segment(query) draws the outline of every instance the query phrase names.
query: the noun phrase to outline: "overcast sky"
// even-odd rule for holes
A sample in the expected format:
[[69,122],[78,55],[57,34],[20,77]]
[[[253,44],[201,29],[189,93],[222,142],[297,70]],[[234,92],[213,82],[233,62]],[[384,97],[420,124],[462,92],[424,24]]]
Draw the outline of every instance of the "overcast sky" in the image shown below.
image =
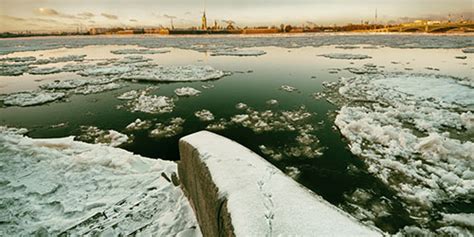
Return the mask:
[[206,0],[197,0],[36,0],[0,0],[0,31],[16,31],[31,30],[36,31],[69,30],[79,27],[85,28],[102,26],[106,27],[115,26],[136,26],[149,27],[161,25],[169,26],[170,18],[174,18],[175,27],[196,26],[200,24],[200,17],[205,7],[210,25],[216,19],[221,25],[223,20],[234,20],[238,26],[278,25],[282,23],[299,25],[313,22],[320,25],[358,23],[362,20],[373,21],[376,8],[380,22],[407,20],[418,18],[447,18],[448,13],[457,16],[462,14],[469,19],[473,14],[473,0],[285,0]]

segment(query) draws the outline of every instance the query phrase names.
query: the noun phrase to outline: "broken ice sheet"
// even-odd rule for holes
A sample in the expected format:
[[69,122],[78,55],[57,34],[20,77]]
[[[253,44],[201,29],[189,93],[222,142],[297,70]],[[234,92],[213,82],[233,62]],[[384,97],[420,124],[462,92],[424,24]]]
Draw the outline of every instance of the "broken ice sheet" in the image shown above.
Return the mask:
[[221,78],[229,74],[222,71],[215,69],[210,66],[193,65],[181,66],[166,66],[161,65],[149,68],[144,68],[140,70],[125,70],[119,73],[121,79],[132,80],[136,80],[172,82],[197,81],[203,81]]
[[127,103],[127,107],[133,112],[141,112],[155,114],[168,113],[172,112],[175,106],[173,99],[169,97],[165,96],[147,95],[147,91],[143,91],[137,98],[131,100]]
[[328,54],[322,54],[317,56],[319,56],[328,58],[332,59],[349,60],[360,60],[373,58],[367,55],[359,54],[337,53],[330,53]]
[[210,55],[213,56],[260,56],[266,54],[266,52],[262,50],[242,49],[222,49],[218,50],[212,51]]
[[175,88],[174,92],[177,96],[182,97],[196,96],[200,94],[202,92],[194,88],[190,87],[181,87],[176,89]]
[[30,106],[43,104],[47,103],[64,98],[67,94],[60,92],[56,92],[36,91],[29,92],[20,92],[7,95],[3,99],[3,104],[10,106]]
[[126,128],[128,130],[135,131],[140,130],[144,130],[148,129],[152,126],[152,122],[148,120],[142,120],[139,118],[138,117],[135,121],[127,125]]
[[290,92],[297,91],[297,88],[296,88],[292,86],[286,85],[282,85],[281,87],[280,85],[280,90],[287,91],[285,92]]
[[198,111],[197,111],[194,113],[197,118],[199,118],[200,121],[210,121],[214,120],[214,116],[209,110],[203,109]]
[[162,54],[171,52],[170,50],[164,49],[121,49],[117,50],[112,50],[111,53],[116,54]]
[[121,133],[114,130],[102,130],[94,126],[81,126],[81,135],[77,137],[78,140],[91,143],[98,144],[103,144],[114,147],[117,147],[123,144],[131,142],[133,138]]
[[150,131],[150,136],[156,138],[166,138],[175,136],[182,132],[183,128],[182,125],[184,124],[185,120],[179,117],[175,117],[175,118],[170,119],[168,123],[157,123],[152,131]]
[[429,74],[411,74],[398,73],[381,75],[366,75],[340,79],[339,84],[333,83],[326,87],[337,92],[341,98],[335,100],[342,106],[335,119],[335,123],[344,137],[348,140],[350,151],[363,159],[368,166],[368,170],[395,191],[398,196],[402,199],[407,210],[420,224],[439,221],[434,214],[437,204],[454,200],[459,203],[468,202],[474,193],[472,165],[474,158],[474,143],[468,139],[473,120],[471,112],[465,110],[473,104],[474,89],[465,83],[470,78],[458,78]]

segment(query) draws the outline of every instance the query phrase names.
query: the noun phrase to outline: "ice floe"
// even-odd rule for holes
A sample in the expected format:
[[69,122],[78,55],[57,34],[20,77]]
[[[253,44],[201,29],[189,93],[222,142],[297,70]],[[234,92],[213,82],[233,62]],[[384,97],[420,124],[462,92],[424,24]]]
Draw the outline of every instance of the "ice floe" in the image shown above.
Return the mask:
[[280,90],[282,90],[288,92],[292,92],[297,91],[297,88],[296,88],[292,86],[286,85],[282,85],[281,87],[280,85]]
[[142,93],[135,99],[129,101],[128,105],[132,112],[140,112],[149,113],[153,114],[168,113],[172,112],[175,106],[173,99],[166,96],[147,95],[146,93]]
[[190,87],[182,87],[174,90],[174,93],[178,96],[183,97],[196,96],[200,94],[202,92],[194,88]]
[[210,66],[191,65],[181,66],[164,66],[160,65],[155,67],[148,68],[144,68],[140,70],[131,70],[125,69],[121,72],[116,73],[121,74],[120,77],[121,79],[132,80],[136,80],[172,82],[187,81],[202,81],[222,78],[229,74],[222,71],[215,69]]
[[170,50],[164,49],[121,49],[117,50],[112,50],[111,53],[116,54],[162,54],[171,52]]
[[142,130],[150,128],[152,125],[151,121],[146,120],[142,120],[139,118],[138,117],[135,121],[126,126],[126,129],[129,130]]
[[90,94],[99,93],[112,90],[118,89],[122,87],[120,84],[116,83],[109,83],[105,84],[89,84],[82,87],[75,88],[73,91],[74,93],[79,94],[83,94],[85,95]]
[[2,169],[0,200],[2,200],[0,207],[2,225],[1,234],[7,236],[30,236],[35,235],[52,236],[65,235],[78,236],[101,235],[185,236],[200,236],[199,227],[190,205],[180,188],[165,178],[173,176],[177,171],[175,162],[145,158],[117,148],[74,141],[72,137],[48,139],[34,139],[8,132],[4,128],[0,128],[0,162]]
[[78,140],[96,144],[102,144],[114,147],[120,146],[120,145],[131,142],[133,138],[131,138],[126,135],[113,130],[102,130],[94,126],[81,126],[81,130],[82,134],[77,137]]
[[33,64],[37,64],[41,65],[44,64],[48,64],[57,63],[74,61],[79,62],[84,60],[86,56],[87,55],[65,55],[67,56],[56,57],[52,57],[44,59],[40,59],[36,60]]
[[197,118],[199,118],[200,121],[210,121],[214,120],[214,116],[209,110],[203,109],[198,111],[197,111],[194,113]]
[[0,76],[18,76],[23,74],[29,71],[29,69],[30,69],[28,65],[18,65],[12,64],[0,63]]
[[468,53],[474,53],[474,48],[464,48],[466,49],[462,49],[462,52],[467,54]]
[[474,185],[472,171],[472,163],[474,159],[474,143],[469,138],[473,119],[471,112],[467,112],[474,102],[474,89],[462,82],[471,79],[427,74],[408,74],[398,73],[382,75],[366,75],[349,78],[343,78],[337,83],[328,84],[327,88],[333,88],[342,98],[336,98],[332,101],[342,106],[335,119],[335,123],[344,137],[348,140],[350,151],[363,159],[368,166],[368,170],[391,188],[402,199],[409,214],[418,221],[420,225],[431,222],[443,226],[438,217],[434,215],[436,204],[456,200],[457,203],[469,202],[473,195]]
[[11,106],[30,106],[43,104],[64,98],[67,94],[60,92],[55,92],[35,91],[30,92],[22,92],[10,94],[3,98],[3,104]]
[[52,74],[61,72],[61,70],[60,68],[52,67],[39,67],[35,68],[32,68],[27,72],[34,75],[39,75]]
[[277,105],[278,103],[279,102],[275,99],[271,99],[265,102],[267,103],[265,104],[270,105]]
[[218,50],[211,52],[211,56],[260,56],[266,54],[266,52],[262,50],[241,49],[221,49],[223,50]]
[[150,131],[150,135],[151,137],[160,138],[166,138],[175,136],[182,132],[183,128],[182,125],[184,124],[185,120],[179,117],[177,117],[170,119],[169,123],[158,123],[156,124],[154,129]]
[[338,53],[332,53],[328,54],[322,54],[317,56],[319,56],[328,58],[332,59],[336,59],[353,60],[357,60],[370,59],[371,57],[367,55],[357,54]]

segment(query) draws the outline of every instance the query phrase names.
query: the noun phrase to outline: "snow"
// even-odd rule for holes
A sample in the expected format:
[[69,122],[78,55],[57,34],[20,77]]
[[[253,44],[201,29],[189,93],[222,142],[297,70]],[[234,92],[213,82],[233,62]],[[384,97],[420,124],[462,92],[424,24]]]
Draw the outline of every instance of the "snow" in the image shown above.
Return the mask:
[[196,158],[203,162],[211,174],[211,178],[217,187],[221,196],[227,200],[226,205],[231,217],[233,229],[236,236],[292,236],[296,235],[307,236],[313,235],[328,236],[381,236],[382,234],[359,223],[348,215],[294,181],[265,160],[246,148],[226,138],[204,131],[181,138],[180,142],[190,144],[198,155]]
[[262,50],[241,49],[220,49],[222,50],[218,50],[211,52],[210,56],[260,56],[266,54],[266,52]]
[[173,176],[177,168],[175,162],[145,158],[117,148],[74,141],[72,137],[48,139],[34,139],[6,132],[4,126],[0,131],[0,166],[2,170],[0,199],[2,203],[0,209],[2,226],[0,236],[25,236],[38,235],[47,236],[70,235],[75,236],[114,235],[172,236],[186,234],[190,236],[201,236],[200,230],[190,205],[180,188],[175,186],[165,178]]
[[121,49],[119,50],[112,50],[111,53],[116,54],[160,54],[169,53],[170,51],[171,50],[161,49]]
[[338,53],[331,53],[327,54],[323,54],[319,55],[318,56],[334,59],[353,60],[357,60],[370,59],[371,57],[367,55],[357,54]]
[[102,130],[94,126],[81,126],[82,134],[78,138],[79,140],[96,144],[102,144],[114,147],[117,147],[127,143],[131,142],[132,139],[126,135],[113,130]]
[[7,95],[3,100],[4,105],[15,106],[30,106],[43,104],[64,98],[66,94],[61,92],[48,92],[39,91],[35,92],[21,92]]
[[190,87],[182,87],[174,90],[175,94],[178,96],[183,97],[196,96],[200,94],[202,92],[194,88]]
[[175,106],[173,99],[166,96],[146,95],[146,93],[142,93],[139,97],[135,99],[130,101],[128,105],[130,106],[132,112],[141,112],[155,114],[168,113],[172,112]]
[[215,69],[210,66],[193,65],[179,66],[165,66],[162,65],[154,67],[148,68],[143,68],[140,70],[123,70],[123,72],[119,72],[121,79],[131,80],[160,81],[167,82],[190,81],[201,81],[217,79],[224,77],[229,74],[222,71]]
[[[472,171],[472,163],[474,159],[474,143],[469,138],[474,118],[469,110],[473,103],[473,89],[464,83],[470,78],[457,78],[428,74],[411,74],[397,73],[382,75],[365,75],[341,79],[338,84],[327,84],[327,87],[337,91],[341,97],[333,100],[342,106],[334,122],[344,137],[348,140],[350,151],[363,159],[368,166],[368,170],[393,190],[401,199],[409,214],[421,224],[429,222],[440,222],[432,214],[436,205],[454,200],[467,203],[473,194],[474,186]],[[465,231],[462,226],[447,226],[441,222],[437,231]]]
[[160,123],[156,124],[156,128],[151,131],[150,134],[151,137],[160,138],[166,137],[165,138],[173,137],[181,133],[183,129],[182,125],[184,124],[185,120],[179,117],[175,117],[175,118],[170,119],[169,123],[165,124],[166,123]]
[[214,120],[214,116],[209,110],[203,109],[198,111],[197,111],[194,113],[197,118],[199,118],[200,121],[205,121],[205,122]]

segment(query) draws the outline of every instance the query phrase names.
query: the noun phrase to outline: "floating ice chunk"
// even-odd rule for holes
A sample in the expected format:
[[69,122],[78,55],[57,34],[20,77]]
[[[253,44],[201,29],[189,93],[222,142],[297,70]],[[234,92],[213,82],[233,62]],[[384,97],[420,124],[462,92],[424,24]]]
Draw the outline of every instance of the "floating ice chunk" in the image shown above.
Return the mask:
[[215,131],[225,130],[228,127],[229,123],[229,122],[224,119],[219,119],[219,120],[206,126],[207,131],[208,130]]
[[266,100],[266,104],[271,105],[277,105],[278,103],[279,102],[275,99],[271,99],[267,101]]
[[122,49],[118,50],[112,50],[111,53],[116,54],[162,54],[171,52],[170,50],[162,49]]
[[72,79],[68,80],[62,80],[64,81],[57,80],[53,82],[42,84],[39,87],[43,89],[53,90],[60,89],[73,89],[88,84],[88,80],[80,79]]
[[467,56],[455,56],[456,59],[463,59],[461,60],[467,59]]
[[121,75],[130,71],[134,70],[134,68],[130,66],[125,65],[121,66],[105,66],[89,67],[81,71],[80,71],[76,73],[82,76],[100,76],[117,75]]
[[204,89],[211,89],[215,87],[213,84],[204,84],[200,86]]
[[164,137],[166,138],[175,136],[182,132],[183,128],[182,125],[184,124],[185,120],[179,117],[175,117],[170,120],[168,124],[160,123],[156,124],[156,128],[151,131],[150,134],[151,137],[160,138]]
[[174,90],[174,91],[176,95],[181,97],[188,96],[196,96],[200,94],[202,92],[198,90],[191,87],[182,87]]
[[288,85],[282,85],[280,88],[281,90],[289,92],[292,92],[297,90],[296,88]]
[[0,62],[29,62],[36,61],[36,57],[32,56],[28,56],[24,57],[10,57],[0,58]]
[[289,176],[294,179],[298,179],[298,178],[300,175],[301,171],[296,167],[291,166],[287,166],[286,168],[285,166],[285,173]]
[[412,95],[421,99],[427,99],[431,98],[448,103],[454,103],[466,106],[474,104],[474,91],[473,89],[459,83],[458,80],[449,77],[445,77],[406,75],[408,76],[387,77],[383,79],[373,81],[374,84],[389,87],[401,92]]
[[92,126],[81,126],[82,134],[76,138],[82,141],[89,142],[96,144],[103,144],[114,147],[117,147],[125,143],[131,142],[132,139],[126,135],[118,132],[114,130],[102,130],[96,127]]
[[83,94],[85,95],[90,94],[99,93],[103,92],[117,89],[121,88],[121,85],[116,83],[110,83],[106,84],[95,84],[97,85],[91,84],[81,87],[79,87],[73,90],[74,93],[79,94]]
[[211,52],[210,56],[260,56],[266,54],[266,52],[261,50],[241,49],[221,49],[223,50],[218,50]]
[[147,65],[149,64],[142,64],[140,63],[145,63],[151,61],[152,61],[152,59],[143,57],[144,56],[136,55],[134,56],[126,56],[116,61],[115,61],[114,65],[135,65],[137,64],[141,66]]
[[22,92],[11,94],[7,96],[3,99],[3,103],[6,105],[15,106],[27,106],[38,105],[50,102],[61,99],[61,98],[65,97],[66,93],[56,92],[47,92],[39,91],[37,92]]
[[125,92],[116,98],[119,98],[117,99],[124,100],[131,100],[137,98],[140,94],[140,92],[136,90],[132,90],[130,91]]
[[235,108],[241,110],[247,109],[248,107],[248,105],[244,103],[240,103],[236,104]]
[[462,52],[467,54],[468,53],[474,53],[474,48],[464,48],[466,49],[462,49]]
[[129,105],[130,105],[132,112],[142,112],[156,114],[165,113],[169,113],[173,111],[174,107],[175,107],[174,102],[171,98],[165,96],[161,96],[141,94],[137,99],[130,101]]
[[54,63],[67,62],[74,61],[79,62],[84,60],[87,55],[69,55],[65,56],[57,57],[52,57],[45,59],[39,59],[34,62],[34,64],[47,64]]
[[450,223],[456,223],[462,226],[470,227],[474,227],[474,213],[463,213],[451,214],[447,214],[443,213],[442,215],[443,217],[443,221]]
[[148,236],[178,236],[185,234],[200,236],[199,228],[191,207],[180,188],[167,181],[162,175],[170,177],[177,171],[176,163],[157,159],[148,159],[117,148],[74,141],[72,137],[51,139],[32,139],[18,135],[0,132],[0,162],[6,169],[2,169],[2,184],[5,190],[0,193],[0,200],[9,205],[0,205],[0,218],[2,222],[2,235],[11,236],[47,235],[54,236],[64,235],[73,236],[106,235],[112,233],[116,235],[127,235],[131,233]]
[[199,118],[199,120],[204,121],[210,121],[214,120],[214,116],[209,110],[203,109],[199,111],[197,111],[194,113],[197,118]]
[[474,128],[474,114],[469,111],[465,113],[462,113],[460,116],[460,117],[462,125],[467,129],[470,130]]
[[338,46],[335,46],[335,48],[342,49],[359,49],[360,47],[361,46],[349,45],[342,45]]
[[34,75],[37,75],[52,74],[61,72],[61,69],[54,67],[40,67],[36,68],[32,68],[27,72]]
[[137,118],[135,121],[126,126],[126,129],[129,130],[142,130],[150,128],[152,124],[151,123],[150,121],[144,120],[142,121],[141,119]]
[[332,59],[336,59],[353,60],[360,60],[373,58],[367,55],[357,54],[335,53],[331,53],[329,54],[322,54],[317,56],[320,56]]
[[29,70],[29,67],[26,65],[22,65],[8,64],[0,63],[0,76],[17,76],[21,75],[25,73]]
[[120,77],[121,79],[134,80],[161,81],[166,81],[170,82],[177,81],[202,81],[222,78],[228,74],[222,71],[213,68],[209,66],[191,65],[185,66],[158,66],[150,68],[144,68],[140,70],[136,70],[130,71],[125,70]]
[[23,135],[27,133],[28,133],[28,129],[24,128],[19,128],[3,126],[0,126],[0,134],[18,135]]

